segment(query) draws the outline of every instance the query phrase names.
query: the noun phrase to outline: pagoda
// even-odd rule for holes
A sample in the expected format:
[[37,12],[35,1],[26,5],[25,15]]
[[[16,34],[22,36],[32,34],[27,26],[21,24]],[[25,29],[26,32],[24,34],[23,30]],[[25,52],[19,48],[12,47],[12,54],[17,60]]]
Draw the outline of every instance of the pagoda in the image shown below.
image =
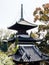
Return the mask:
[[[38,42],[38,41],[41,41],[41,39],[34,39],[30,37],[30,36],[26,33],[27,30],[37,27],[37,25],[34,25],[34,24],[30,23],[23,18],[23,4],[21,4],[21,17],[20,20],[10,27],[8,27],[8,29],[12,29],[12,30],[15,30],[18,31],[18,33],[16,33],[16,37],[14,37],[12,39],[8,39],[8,42],[14,42],[15,40],[18,39],[18,45],[19,45],[19,48],[15,54],[11,56],[13,57],[13,59],[16,63],[18,62],[18,65],[19,65],[19,62],[22,63],[26,62],[27,63],[27,62],[35,62],[36,64],[33,64],[36,65],[36,64],[39,65],[40,62],[44,60],[44,61],[49,59],[49,57],[48,57],[42,54],[42,52],[39,51],[39,49],[33,44],[33,42]],[[19,44],[27,44],[27,46],[25,46],[23,45],[23,46],[20,46]],[[28,47],[28,44],[30,44]],[[32,45],[30,46],[30,45]],[[37,64],[38,63],[38,64]]]
[[20,20],[10,27],[7,28],[10,29],[18,31],[17,35],[18,34],[22,34],[21,35],[23,34],[27,34],[26,31],[33,28],[34,28],[38,26],[27,21],[23,18],[23,4],[21,4],[21,16]]
[[12,39],[14,42],[17,37],[18,39],[18,44],[32,44],[34,42],[42,41],[39,39],[34,39],[29,36],[28,33],[26,33],[27,30],[32,29],[38,26],[27,21],[23,18],[23,4],[21,4],[21,16],[20,20],[13,25],[7,28],[10,29],[18,31],[18,33],[16,33],[16,38],[11,39],[7,40],[10,42],[11,41],[12,43]]

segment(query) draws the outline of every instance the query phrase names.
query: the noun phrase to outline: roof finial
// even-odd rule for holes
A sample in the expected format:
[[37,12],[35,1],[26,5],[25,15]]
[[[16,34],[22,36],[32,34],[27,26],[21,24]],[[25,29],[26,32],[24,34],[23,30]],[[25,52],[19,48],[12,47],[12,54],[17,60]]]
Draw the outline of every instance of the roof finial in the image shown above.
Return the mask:
[[23,19],[23,4],[21,4],[21,19]]

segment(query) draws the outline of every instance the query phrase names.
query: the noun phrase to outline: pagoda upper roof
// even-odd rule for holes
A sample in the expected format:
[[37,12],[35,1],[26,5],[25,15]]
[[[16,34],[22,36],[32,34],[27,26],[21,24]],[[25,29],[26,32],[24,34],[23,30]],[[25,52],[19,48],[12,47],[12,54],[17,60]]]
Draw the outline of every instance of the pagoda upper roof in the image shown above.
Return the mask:
[[17,22],[22,25],[33,26],[38,26],[36,25],[31,23],[23,19],[21,19]]
[[31,23],[23,19],[21,19],[13,25],[9,27],[8,28],[8,29],[17,30],[27,30],[37,27],[37,25]]
[[13,25],[8,28],[9,29],[16,30],[21,31],[19,30],[24,31],[37,27],[38,26],[27,21],[23,18],[23,4],[21,4],[21,16],[20,20]]

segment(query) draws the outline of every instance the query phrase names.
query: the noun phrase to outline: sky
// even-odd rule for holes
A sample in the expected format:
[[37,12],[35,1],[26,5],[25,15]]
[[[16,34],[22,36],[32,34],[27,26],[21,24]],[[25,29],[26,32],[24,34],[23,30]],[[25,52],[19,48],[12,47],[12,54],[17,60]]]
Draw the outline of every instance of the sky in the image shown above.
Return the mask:
[[[34,11],[36,7],[41,7],[43,4],[48,3],[49,3],[49,0],[0,0],[0,28],[4,28],[4,29],[14,24],[14,22],[15,24],[17,20],[18,21],[20,19],[21,15],[21,4],[23,4],[23,15],[24,19],[28,21],[29,22],[34,23],[33,20],[34,20],[33,17],[34,19],[33,15],[33,11]],[[38,24],[38,23],[39,22],[35,23]]]

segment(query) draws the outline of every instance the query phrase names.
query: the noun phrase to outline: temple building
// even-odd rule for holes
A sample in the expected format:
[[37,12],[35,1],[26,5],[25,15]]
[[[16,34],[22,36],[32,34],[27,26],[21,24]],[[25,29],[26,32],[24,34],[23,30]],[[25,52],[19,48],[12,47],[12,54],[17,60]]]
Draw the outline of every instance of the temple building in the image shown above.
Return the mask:
[[23,62],[31,62],[34,61],[32,62],[38,61],[47,60],[48,58],[48,56],[41,55],[43,54],[39,51],[38,47],[37,47],[34,45],[31,45],[27,46],[19,46],[19,48],[16,53],[17,54],[13,55],[15,61],[20,62],[18,61]]
[[[19,46],[19,48],[16,53],[12,56],[14,61],[19,63],[20,61],[20,63],[23,62],[21,63],[26,62],[35,62],[35,64],[33,65],[41,65],[39,63],[44,60],[44,61],[49,59],[49,57],[43,55],[42,52],[40,52],[38,48],[34,45],[32,44],[39,41],[41,41],[41,39],[35,39],[30,37],[26,31],[30,29],[32,29],[36,27],[37,27],[37,25],[30,23],[23,18],[23,4],[21,4],[21,16],[20,20],[10,27],[7,28],[9,29],[18,31],[18,33],[16,33],[16,37],[13,37],[13,39],[9,39],[8,42],[14,42],[17,38],[18,40],[18,45],[21,44],[25,44],[23,46]],[[30,46],[24,46],[26,43],[27,45],[30,44]]]
[[26,31],[33,28],[37,27],[38,26],[27,21],[23,18],[23,4],[21,4],[21,16],[20,20],[10,27],[7,28],[10,29],[18,31],[19,32],[17,33],[22,35],[23,34],[27,34]]
[[[37,42],[41,40],[39,39],[34,39],[30,37],[26,31],[37,27],[38,26],[27,21],[23,18],[23,4],[21,4],[21,16],[20,20],[13,25],[7,28],[9,29],[18,31],[18,33],[16,33],[16,37],[18,40],[19,41],[18,44],[32,44],[33,42]],[[13,40],[12,38],[11,40]],[[10,41],[10,40],[9,39],[9,41]]]

